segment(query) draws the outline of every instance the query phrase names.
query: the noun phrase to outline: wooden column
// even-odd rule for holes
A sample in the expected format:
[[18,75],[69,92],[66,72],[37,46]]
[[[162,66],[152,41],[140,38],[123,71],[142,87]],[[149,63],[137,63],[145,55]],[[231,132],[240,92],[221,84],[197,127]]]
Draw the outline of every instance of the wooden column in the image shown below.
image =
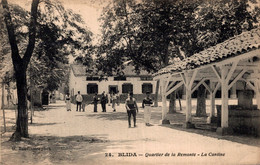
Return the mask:
[[218,89],[220,85],[219,81],[217,85],[216,86],[216,82],[210,81],[210,87],[206,87],[206,84],[204,85],[208,90],[210,94],[209,96],[210,100],[210,114],[208,118],[207,119],[207,123],[210,124],[208,123],[212,123],[216,122],[215,111],[215,98],[216,92]]
[[260,89],[259,84],[260,86],[259,81],[258,79],[258,82],[255,83],[256,85],[255,84],[256,88],[256,99],[257,105],[257,109],[260,110],[260,90],[259,92]]
[[[212,68],[219,80],[221,84],[221,127],[217,129],[217,133],[222,135],[231,133],[232,131],[233,130],[228,127],[228,91],[241,75],[244,71],[243,69],[236,78],[230,83],[228,82],[230,81],[233,74],[236,69],[239,59],[238,59],[235,61],[230,65],[231,64],[225,65],[221,65],[220,68],[220,75],[219,72],[217,70],[216,66],[213,66]],[[228,69],[229,68],[231,69]]]
[[186,99],[186,88],[184,84],[182,91],[182,99]]
[[227,74],[228,71],[226,67],[224,66],[222,66],[221,69],[221,99],[222,103],[221,110],[221,127],[223,128],[228,127],[228,83],[225,78]]
[[[228,90],[230,89],[229,86],[229,81],[232,73],[233,74],[232,68],[229,72],[227,67],[223,65],[223,66],[220,67],[221,75],[220,81],[221,83],[221,127],[217,128],[217,134],[222,135],[228,134],[232,133],[232,129],[227,126],[229,126],[228,123]],[[235,68],[235,65],[231,66],[234,68]]]
[[[260,110],[260,81],[258,77],[258,76],[257,77],[254,82],[255,89],[256,101],[257,105],[257,109]],[[254,70],[254,72],[256,75],[259,75],[259,74],[258,70]]]
[[159,92],[160,80],[157,80],[156,83],[155,95],[154,106],[154,107],[158,107],[158,97],[159,93],[158,90]]
[[231,96],[229,96],[233,99],[236,99],[237,98],[236,89],[236,83],[234,83],[234,84],[231,88]]
[[195,125],[191,124],[192,120],[192,112],[191,114],[192,108],[192,99],[191,101],[192,87],[193,83],[198,71],[199,70],[194,70],[193,72],[191,71],[189,72],[187,71],[183,73],[181,73],[181,76],[183,80],[185,86],[186,92],[186,123],[184,125],[185,128],[193,128],[194,126]]
[[6,132],[6,127],[5,114],[4,103],[4,99],[5,95],[4,97],[5,85],[3,81],[2,83],[2,107],[1,107],[3,111],[3,116],[4,128],[4,132]]
[[167,109],[166,91],[166,87],[167,83],[166,85],[167,82],[166,81],[162,81],[160,82],[160,86],[162,101],[162,121],[161,119],[160,124],[170,124],[169,120],[166,119]]
[[210,116],[209,117],[213,118],[211,117],[215,116],[215,95],[214,91],[215,87],[215,82],[211,81],[210,82],[210,87],[211,91],[209,91],[210,93]]
[[[191,112],[192,108],[191,95],[191,89],[188,87],[186,87],[186,99],[185,97],[186,101],[186,122],[191,122]],[[191,81],[189,80],[188,79],[191,79],[189,78],[191,77],[187,77],[187,79],[188,81]]]

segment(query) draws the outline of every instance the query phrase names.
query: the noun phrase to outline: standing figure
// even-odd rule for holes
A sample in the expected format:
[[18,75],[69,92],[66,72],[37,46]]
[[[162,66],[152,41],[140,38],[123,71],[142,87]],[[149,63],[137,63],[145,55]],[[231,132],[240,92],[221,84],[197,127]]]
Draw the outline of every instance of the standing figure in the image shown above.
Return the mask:
[[116,112],[116,106],[117,98],[114,92],[112,94],[112,106],[113,112]]
[[70,95],[68,92],[65,97],[66,107],[67,111],[71,111],[71,104],[70,99]]
[[80,111],[79,112],[81,111],[81,107],[83,99],[82,94],[81,96],[80,91],[78,91],[78,94],[76,96],[76,101],[77,107],[76,111]]
[[131,127],[131,114],[133,115],[134,127],[136,127],[136,114],[138,111],[138,106],[137,106],[135,98],[133,98],[133,93],[131,93],[133,92],[129,93],[129,97],[127,98],[125,102],[125,106],[127,111],[128,116],[128,120],[129,128]]
[[117,90],[116,95],[116,101],[118,107],[120,104],[120,103],[119,90],[118,92]]
[[86,102],[84,101],[82,101],[82,111],[85,112],[85,110]]
[[50,94],[50,98],[49,103],[52,103],[52,94]]
[[151,126],[150,122],[151,116],[151,106],[153,103],[152,99],[150,97],[150,93],[148,92],[146,92],[146,97],[143,99],[142,106],[144,109],[144,118],[146,126]]
[[109,93],[108,96],[108,105],[109,107],[112,99],[111,98],[111,93]]
[[94,110],[94,112],[97,112],[97,105],[99,100],[97,96],[97,94],[96,92],[93,98]]
[[105,92],[103,92],[101,98],[101,100],[102,112],[106,112],[106,109],[107,97],[105,94]]

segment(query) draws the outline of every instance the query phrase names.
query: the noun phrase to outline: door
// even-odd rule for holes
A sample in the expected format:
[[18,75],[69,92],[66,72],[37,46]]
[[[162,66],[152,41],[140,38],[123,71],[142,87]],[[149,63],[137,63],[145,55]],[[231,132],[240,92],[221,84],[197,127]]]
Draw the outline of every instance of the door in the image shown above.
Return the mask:
[[109,85],[109,93],[117,93],[118,89],[118,86],[116,85]]

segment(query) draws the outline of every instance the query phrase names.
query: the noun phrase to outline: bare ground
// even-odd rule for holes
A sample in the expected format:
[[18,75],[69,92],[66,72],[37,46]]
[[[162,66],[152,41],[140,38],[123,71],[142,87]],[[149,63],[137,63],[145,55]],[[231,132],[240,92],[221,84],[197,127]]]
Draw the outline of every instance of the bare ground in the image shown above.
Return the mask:
[[[56,104],[51,104],[47,109],[40,111],[35,111],[33,118],[33,124],[29,125],[30,138],[24,139],[19,142],[12,142],[8,140],[14,130],[15,120],[15,114],[13,110],[6,110],[7,133],[1,134],[1,164],[101,164],[181,164],[185,163],[202,164],[208,163],[221,164],[255,164],[260,163],[259,155],[260,151],[260,142],[259,138],[243,135],[238,135],[220,136],[213,132],[207,129],[185,129],[181,127],[185,119],[185,109],[174,114],[168,114],[167,118],[171,121],[171,125],[159,125],[159,121],[161,117],[160,107],[153,109],[151,123],[155,126],[147,127],[143,125],[143,112],[142,108],[137,116],[138,128],[128,128],[126,113],[122,105],[120,105],[115,113],[111,112],[111,107],[107,106],[108,108],[107,113],[102,113],[100,109],[98,113],[93,113],[93,105],[87,106],[87,112],[66,112],[63,101]],[[161,157],[146,157],[145,155],[151,153],[167,153],[165,152],[174,153],[182,152],[187,153],[193,152],[199,155],[194,158],[190,157],[174,157],[169,158]],[[224,157],[207,157],[201,158],[201,152],[214,152],[216,153],[221,152],[227,155]],[[138,157],[119,157],[118,154],[122,152],[136,153]],[[205,122],[206,118],[199,118],[193,117],[194,121],[200,124]],[[1,125],[1,133],[3,130],[3,125]],[[109,154],[113,155],[110,158]]]

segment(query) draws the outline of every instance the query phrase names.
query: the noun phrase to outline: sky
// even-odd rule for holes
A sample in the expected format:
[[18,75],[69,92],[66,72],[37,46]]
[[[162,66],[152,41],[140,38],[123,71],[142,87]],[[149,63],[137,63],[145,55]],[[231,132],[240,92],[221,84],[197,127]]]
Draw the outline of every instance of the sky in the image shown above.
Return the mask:
[[[76,13],[81,15],[86,25],[90,30],[92,32],[96,35],[100,34],[100,23],[98,22],[98,18],[100,17],[103,7],[105,7],[108,3],[111,0],[59,0],[64,6],[65,8],[70,9],[71,9]],[[27,10],[30,10],[31,2],[31,0],[8,0],[9,3],[14,3],[19,5]]]
[[[100,22],[98,20],[101,15],[103,8],[112,0],[59,0],[64,6],[66,9],[70,9],[74,11],[73,12],[81,15],[85,23],[88,28],[93,34],[92,42],[94,43],[98,42],[98,38],[101,34]],[[24,8],[29,11],[30,9],[32,0],[8,0],[8,3],[18,4],[20,6]],[[75,57],[69,56],[69,63],[73,63]]]
[[61,0],[61,1],[64,5],[65,8],[71,9],[76,13],[80,14],[84,20],[88,28],[95,34],[100,34],[100,23],[98,22],[98,18],[100,17],[103,7],[105,7],[106,3],[106,2],[101,3],[97,1],[89,0],[72,0],[74,1],[68,0]]

